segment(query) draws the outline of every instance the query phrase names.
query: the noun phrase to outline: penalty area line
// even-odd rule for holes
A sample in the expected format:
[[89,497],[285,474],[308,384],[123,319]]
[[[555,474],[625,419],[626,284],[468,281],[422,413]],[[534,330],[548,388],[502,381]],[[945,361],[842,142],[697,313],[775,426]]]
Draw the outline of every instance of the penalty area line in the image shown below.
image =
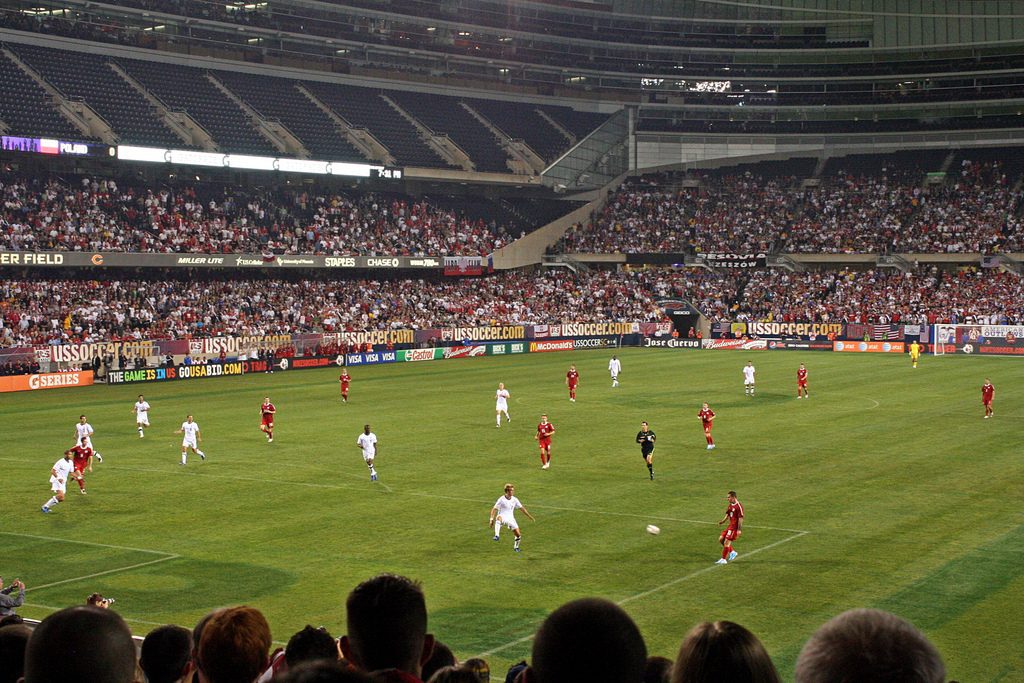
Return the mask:
[[71,539],[4,531],[0,531],[0,535],[11,536],[39,540],[52,541],[83,545],[97,547],[138,552],[150,554],[157,554],[177,558],[179,555],[162,551],[132,547]]
[[[713,571],[720,566],[716,564],[712,564],[706,567],[697,570],[645,591],[624,598],[616,602],[617,605],[622,606]],[[776,547],[797,539],[808,534],[808,531],[799,531],[783,539],[740,555],[734,562],[739,560]],[[482,659],[494,654],[529,641],[535,636],[531,633],[479,654]]]

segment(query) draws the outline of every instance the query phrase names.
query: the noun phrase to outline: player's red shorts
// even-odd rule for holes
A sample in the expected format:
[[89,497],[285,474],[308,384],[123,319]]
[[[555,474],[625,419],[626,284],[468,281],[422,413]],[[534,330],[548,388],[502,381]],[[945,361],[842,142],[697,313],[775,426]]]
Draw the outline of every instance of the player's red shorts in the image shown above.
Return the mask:
[[712,422],[703,422],[703,427],[706,432],[708,432],[712,430],[713,424]]
[[344,384],[341,384],[341,392],[344,393],[348,393],[349,387],[349,386],[350,385],[342,383]]
[[798,386],[801,387],[806,388],[807,386],[807,380],[798,380]]
[[262,425],[273,425],[273,419],[274,415],[270,413],[266,413],[262,415]]
[[549,449],[551,444],[551,438],[542,438],[537,441],[539,441],[539,447],[542,449]]
[[85,468],[87,463],[83,462],[81,463],[77,463],[77,461],[74,465],[74,471],[77,473],[84,473]]
[[578,383],[579,382],[571,382],[567,384],[570,389],[574,389],[577,387]]
[[733,541],[737,539],[740,534],[739,530],[733,528],[729,528],[720,533],[720,541],[724,540]]
[[991,405],[993,401],[992,399],[983,399],[983,405],[987,406],[991,406]]

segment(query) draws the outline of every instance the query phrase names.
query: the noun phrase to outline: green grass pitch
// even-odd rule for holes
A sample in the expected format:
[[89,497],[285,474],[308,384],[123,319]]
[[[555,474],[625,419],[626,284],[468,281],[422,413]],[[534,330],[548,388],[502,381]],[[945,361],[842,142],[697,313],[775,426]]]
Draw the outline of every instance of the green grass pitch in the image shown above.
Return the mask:
[[[621,603],[639,624],[651,653],[673,657],[684,634],[700,620],[730,619],[748,626],[764,641],[784,677],[790,677],[800,646],[819,624],[848,607],[873,606],[898,612],[924,629],[944,653],[952,678],[973,681],[1024,680],[1024,610],[1024,555],[1023,499],[1024,363],[1007,358],[925,357],[915,371],[905,356],[779,352],[714,352],[624,349],[622,386],[612,390],[606,367],[611,351],[532,355],[354,368],[350,405],[340,404],[336,370],[292,372],[180,383],[44,391],[0,396],[4,440],[0,571],[7,580],[20,576],[30,588],[23,614],[36,619],[98,591],[118,599],[116,608],[140,634],[163,622],[190,626],[217,605],[250,604],[265,612],[279,642],[308,623],[344,633],[344,598],[356,582],[389,570],[420,579],[426,588],[431,630],[462,658],[485,654],[496,673],[529,654],[531,633],[550,610],[573,597],[600,595]],[[87,497],[71,482],[66,503],[44,516],[50,466],[71,443],[78,414],[87,413],[106,461],[89,474]],[[523,553],[516,555],[508,532],[495,544],[487,527],[489,509],[509,481],[537,522],[523,518]],[[736,489],[748,515],[736,562],[717,567],[719,526],[728,489]],[[173,434],[188,412],[201,425],[208,461],[179,466],[180,437]],[[380,438],[379,482],[372,484],[354,441],[367,421]],[[555,425],[552,469],[542,472],[532,434],[543,411]],[[658,435],[654,482],[649,479],[633,437],[645,418]],[[512,423],[495,429],[493,393],[500,380],[511,390]],[[279,409],[274,444],[257,429],[262,395],[269,394]],[[715,451],[708,453],[696,414],[705,399],[717,411]],[[152,428],[139,440],[131,408],[140,390],[152,405]],[[979,388],[987,375],[996,386],[995,419],[983,420]],[[579,401],[568,402],[563,377],[570,362],[581,369]],[[809,367],[811,399],[795,400],[795,370],[801,361]],[[757,396],[744,397],[741,368],[749,358],[758,368]],[[662,527],[658,537],[644,533],[649,522]]]

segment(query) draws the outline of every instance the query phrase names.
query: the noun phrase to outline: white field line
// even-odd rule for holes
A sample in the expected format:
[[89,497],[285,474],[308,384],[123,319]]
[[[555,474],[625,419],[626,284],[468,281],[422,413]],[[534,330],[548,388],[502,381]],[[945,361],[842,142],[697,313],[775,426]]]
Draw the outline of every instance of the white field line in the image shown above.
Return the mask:
[[[621,606],[646,597],[663,590],[718,569],[720,565],[710,563],[710,565],[687,574],[650,589],[624,598],[616,603]],[[783,539],[740,555],[734,562],[739,560],[776,547],[801,537],[809,533],[808,531],[799,531]],[[532,640],[535,634],[531,633],[476,655],[481,658],[485,658],[496,653]]]
[[0,535],[4,535],[41,540],[61,542],[105,548],[124,550],[153,554],[178,556],[168,552],[125,546],[108,544],[55,537],[28,534],[4,531],[0,531]]
[[[532,508],[606,516],[627,517],[650,520],[717,526],[717,522],[634,513],[568,507],[542,504],[531,504]],[[216,474],[197,471],[189,471],[182,474],[194,476],[261,483],[330,489],[366,489],[362,485],[313,482],[305,482]],[[389,492],[432,499],[471,503],[486,506],[493,504],[490,500],[486,500],[416,491],[394,490],[388,487]],[[792,533],[808,533],[804,530],[749,524],[744,524],[744,528],[759,529]],[[133,471],[162,473],[167,474],[166,470],[154,468],[144,468],[117,466],[117,469]]]

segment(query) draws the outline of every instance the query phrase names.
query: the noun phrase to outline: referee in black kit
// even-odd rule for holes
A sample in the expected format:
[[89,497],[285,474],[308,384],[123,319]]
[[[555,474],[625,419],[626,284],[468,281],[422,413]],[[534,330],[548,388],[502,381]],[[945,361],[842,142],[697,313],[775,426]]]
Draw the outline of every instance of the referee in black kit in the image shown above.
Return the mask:
[[636,437],[636,441],[641,447],[641,454],[646,464],[650,474],[650,479],[654,480],[653,461],[653,453],[655,446],[656,436],[654,432],[650,430],[647,421],[641,422],[641,428]]

